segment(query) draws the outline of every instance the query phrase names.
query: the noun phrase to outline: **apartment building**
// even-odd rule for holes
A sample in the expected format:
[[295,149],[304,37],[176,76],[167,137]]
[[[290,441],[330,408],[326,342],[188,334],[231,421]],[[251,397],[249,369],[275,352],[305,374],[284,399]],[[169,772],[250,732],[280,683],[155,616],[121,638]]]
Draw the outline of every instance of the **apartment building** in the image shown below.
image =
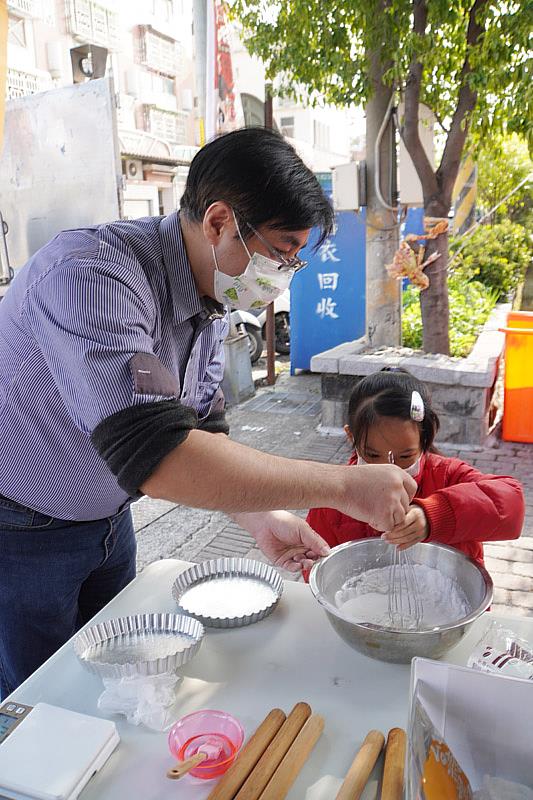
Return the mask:
[[24,0],[7,0],[9,25],[8,46],[7,98],[11,99],[105,75],[113,76],[117,102],[117,122],[124,177],[124,211],[126,218],[166,212],[175,208],[190,161],[197,149],[192,21],[192,2],[185,0]]
[[[333,108],[329,106],[316,107],[295,102],[292,98],[279,97],[275,95],[273,101],[273,117],[277,129],[287,137],[305,162],[315,172],[329,172],[334,166],[350,161],[352,141],[357,129],[357,122],[363,118],[360,112],[358,116],[351,110]],[[264,115],[265,67],[259,59],[250,55],[234,30],[232,40],[233,75],[235,79],[234,92],[237,99],[237,122],[241,125],[263,125]]]

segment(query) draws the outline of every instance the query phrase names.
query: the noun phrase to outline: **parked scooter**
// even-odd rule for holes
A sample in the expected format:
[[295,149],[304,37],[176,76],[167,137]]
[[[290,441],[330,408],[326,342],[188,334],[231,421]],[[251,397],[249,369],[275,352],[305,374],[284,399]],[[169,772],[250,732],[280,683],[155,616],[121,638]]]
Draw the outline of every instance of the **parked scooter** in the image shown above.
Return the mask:
[[263,342],[261,332],[261,325],[256,317],[250,311],[238,310],[234,310],[230,313],[232,326],[234,325],[239,334],[248,338],[248,347],[252,364],[256,362],[261,356],[263,347]]
[[[239,332],[248,337],[250,356],[252,364],[257,362],[262,353],[266,336],[266,320],[267,312],[266,308],[247,311],[237,310],[231,312],[231,319]],[[275,339],[275,350],[282,355],[290,354],[290,293],[288,289],[274,301]]]

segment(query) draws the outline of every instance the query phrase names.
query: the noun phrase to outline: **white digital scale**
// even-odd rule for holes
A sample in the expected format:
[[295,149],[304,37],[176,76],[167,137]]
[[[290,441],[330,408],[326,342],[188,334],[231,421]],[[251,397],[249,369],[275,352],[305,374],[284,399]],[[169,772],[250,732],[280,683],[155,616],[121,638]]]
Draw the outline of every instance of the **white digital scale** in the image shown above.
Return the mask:
[[43,703],[38,703],[33,707],[10,701],[0,706],[0,797],[10,800],[75,800],[90,779],[105,763],[120,741],[114,722],[86,715]]

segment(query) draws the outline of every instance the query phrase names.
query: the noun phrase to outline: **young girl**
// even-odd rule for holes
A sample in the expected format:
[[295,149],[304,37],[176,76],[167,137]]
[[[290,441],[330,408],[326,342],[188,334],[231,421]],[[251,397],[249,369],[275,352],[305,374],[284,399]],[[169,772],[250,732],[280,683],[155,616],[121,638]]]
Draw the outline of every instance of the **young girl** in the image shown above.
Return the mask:
[[361,380],[352,393],[349,404],[349,424],[344,428],[354,449],[349,465],[394,463],[408,472],[416,481],[418,488],[403,523],[383,535],[364,523],[329,508],[315,508],[310,510],[306,521],[332,546],[352,540],[379,536],[403,550],[419,542],[433,542],[451,545],[483,564],[483,541],[512,539],[520,537],[524,516],[524,499],[521,485],[512,477],[483,474],[460,459],[441,456],[433,445],[439,422],[424,385],[405,370],[394,368],[375,373]]

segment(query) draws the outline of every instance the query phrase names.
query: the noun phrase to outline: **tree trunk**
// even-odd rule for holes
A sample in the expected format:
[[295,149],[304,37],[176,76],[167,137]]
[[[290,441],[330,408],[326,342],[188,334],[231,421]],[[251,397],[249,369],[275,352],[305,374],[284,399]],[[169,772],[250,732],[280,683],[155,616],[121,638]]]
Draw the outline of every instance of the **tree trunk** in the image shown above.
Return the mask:
[[[366,253],[366,322],[367,338],[370,344],[376,346],[382,345],[397,346],[401,341],[401,285],[399,281],[390,278],[384,266],[392,262],[398,244],[399,233],[394,214],[383,206],[376,195],[374,145],[392,94],[392,90],[381,83],[383,68],[377,55],[369,57],[370,74],[374,91],[366,106],[367,180]],[[388,204],[393,205],[390,190],[390,170],[396,167],[393,158],[394,134],[390,122],[383,136],[380,152],[380,185],[382,196]]]
[[[446,266],[448,262],[448,232],[435,239],[427,241],[427,246],[424,256],[424,260],[435,252],[439,252],[441,257],[425,268],[425,272],[430,282],[429,287],[420,293],[420,301],[423,329],[423,348],[425,352],[449,355],[449,309]],[[432,201],[424,210],[425,216],[447,218],[449,210],[445,203]]]

